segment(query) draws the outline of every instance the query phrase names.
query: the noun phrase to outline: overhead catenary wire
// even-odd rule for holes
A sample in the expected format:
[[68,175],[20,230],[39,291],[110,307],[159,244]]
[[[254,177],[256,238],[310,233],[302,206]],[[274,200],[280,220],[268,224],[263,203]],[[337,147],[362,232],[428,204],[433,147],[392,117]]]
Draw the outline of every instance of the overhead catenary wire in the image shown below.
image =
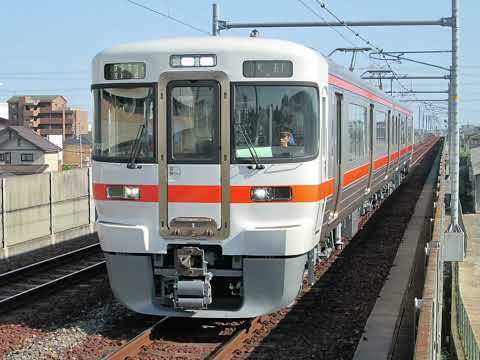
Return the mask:
[[149,7],[149,6],[136,2],[132,0],[128,0],[126,1],[137,6],[145,9],[151,12],[155,13],[175,22],[185,26],[198,32],[208,35],[210,35],[210,32],[206,31],[179,19]]
[[[327,23],[327,19],[323,16],[317,11],[307,4],[306,3],[305,1],[301,0],[297,0],[300,4],[325,23]],[[331,26],[329,26],[329,28],[337,33],[341,38],[352,46],[356,48],[360,47],[359,45],[348,38],[340,31],[335,27]],[[363,51],[361,52],[360,52],[371,64],[374,68],[380,68],[382,67],[375,63],[372,63],[372,59],[370,59]]]
[[[403,84],[398,78],[398,74],[393,69],[389,61],[383,53],[383,49],[379,47],[355,30],[326,6],[325,2],[320,0],[315,0],[317,4],[329,14],[340,24],[347,29],[352,33],[359,39],[363,41],[366,45],[370,46],[376,49],[380,55],[382,55],[383,59],[385,62],[386,66],[401,88],[405,90],[411,90]],[[426,105],[430,103],[424,102],[423,104]],[[419,99],[415,96],[414,96],[415,100]]]
[[[302,0],[297,0],[300,4],[308,10],[317,17],[321,19],[322,21],[326,23],[327,22],[325,18],[321,14],[316,11]],[[358,44],[356,44],[349,39],[337,29],[333,27],[329,27],[331,29],[337,33],[340,37],[354,47],[358,47]]]

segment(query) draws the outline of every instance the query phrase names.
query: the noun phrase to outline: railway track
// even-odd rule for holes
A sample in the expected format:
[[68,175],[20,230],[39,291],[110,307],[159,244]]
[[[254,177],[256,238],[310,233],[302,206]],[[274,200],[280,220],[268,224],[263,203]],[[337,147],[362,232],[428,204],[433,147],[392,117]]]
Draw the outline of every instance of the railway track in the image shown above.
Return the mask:
[[[103,360],[148,359],[152,358],[159,359],[180,358],[217,360],[230,359],[241,344],[252,332],[261,327],[261,318],[240,321],[236,320],[230,321],[225,320],[217,321],[184,319],[165,317],[160,320],[126,343],[114,352],[106,356]],[[185,342],[183,346],[179,346],[174,342],[182,343],[182,336],[190,342]],[[182,333],[188,332],[188,338]]]
[[7,272],[0,275],[0,313],[9,311],[18,306],[31,301],[41,295],[49,293],[57,289],[65,287],[105,270],[105,262],[99,244],[93,244],[67,253]]

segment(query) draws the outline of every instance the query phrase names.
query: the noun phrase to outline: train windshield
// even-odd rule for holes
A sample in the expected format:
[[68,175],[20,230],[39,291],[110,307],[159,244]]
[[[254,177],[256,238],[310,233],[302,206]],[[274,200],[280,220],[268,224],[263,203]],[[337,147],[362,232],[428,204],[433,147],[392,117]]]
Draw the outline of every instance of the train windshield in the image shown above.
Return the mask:
[[128,162],[131,156],[135,141],[141,146],[137,158],[137,162],[150,163],[154,161],[154,113],[155,93],[153,85],[152,87],[104,88],[94,90],[95,117],[93,159],[101,161],[122,162]]
[[232,124],[233,130],[233,161],[238,162],[252,162],[251,150],[255,150],[256,155],[265,162],[284,162],[304,160],[315,157],[318,152],[318,129],[319,117],[318,92],[315,87],[307,86],[275,85],[235,85],[234,90],[234,104]]

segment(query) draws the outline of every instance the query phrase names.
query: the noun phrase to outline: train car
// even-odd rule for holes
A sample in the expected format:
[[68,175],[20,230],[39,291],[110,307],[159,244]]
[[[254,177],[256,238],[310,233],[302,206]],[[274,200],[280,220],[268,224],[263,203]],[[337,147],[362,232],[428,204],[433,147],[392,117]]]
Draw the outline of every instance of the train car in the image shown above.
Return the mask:
[[273,312],[291,304],[299,292],[306,272],[311,280],[315,263],[325,258],[344,236],[353,236],[358,229],[360,217],[370,210],[378,199],[389,194],[407,172],[412,149],[413,133],[411,113],[380,92],[334,64],[314,50],[292,42],[259,38],[204,37],[168,39],[121,45],[101,52],[94,58],[92,67],[94,115],[93,186],[98,217],[96,227],[106,259],[111,287],[117,299],[130,309],[139,313],[185,317],[245,318]]

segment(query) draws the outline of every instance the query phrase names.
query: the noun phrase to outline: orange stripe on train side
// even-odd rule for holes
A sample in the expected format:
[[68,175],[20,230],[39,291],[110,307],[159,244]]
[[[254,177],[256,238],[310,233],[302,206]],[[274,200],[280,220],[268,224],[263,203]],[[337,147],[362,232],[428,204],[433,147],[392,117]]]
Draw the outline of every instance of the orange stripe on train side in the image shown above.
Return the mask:
[[388,155],[374,161],[374,169],[375,171],[380,169],[384,167],[388,164]]
[[[294,185],[290,186],[292,189],[292,198],[289,202],[317,202],[326,198],[329,196],[333,195],[334,187],[334,180],[331,179],[323,183],[316,185]],[[231,203],[265,203],[263,202],[255,202],[251,200],[251,189],[259,186],[231,186],[230,191],[230,199]]]
[[354,169],[348,171],[344,174],[343,181],[343,187],[347,187],[348,186],[354,182],[368,175],[370,169],[369,164],[366,164],[361,166]]

